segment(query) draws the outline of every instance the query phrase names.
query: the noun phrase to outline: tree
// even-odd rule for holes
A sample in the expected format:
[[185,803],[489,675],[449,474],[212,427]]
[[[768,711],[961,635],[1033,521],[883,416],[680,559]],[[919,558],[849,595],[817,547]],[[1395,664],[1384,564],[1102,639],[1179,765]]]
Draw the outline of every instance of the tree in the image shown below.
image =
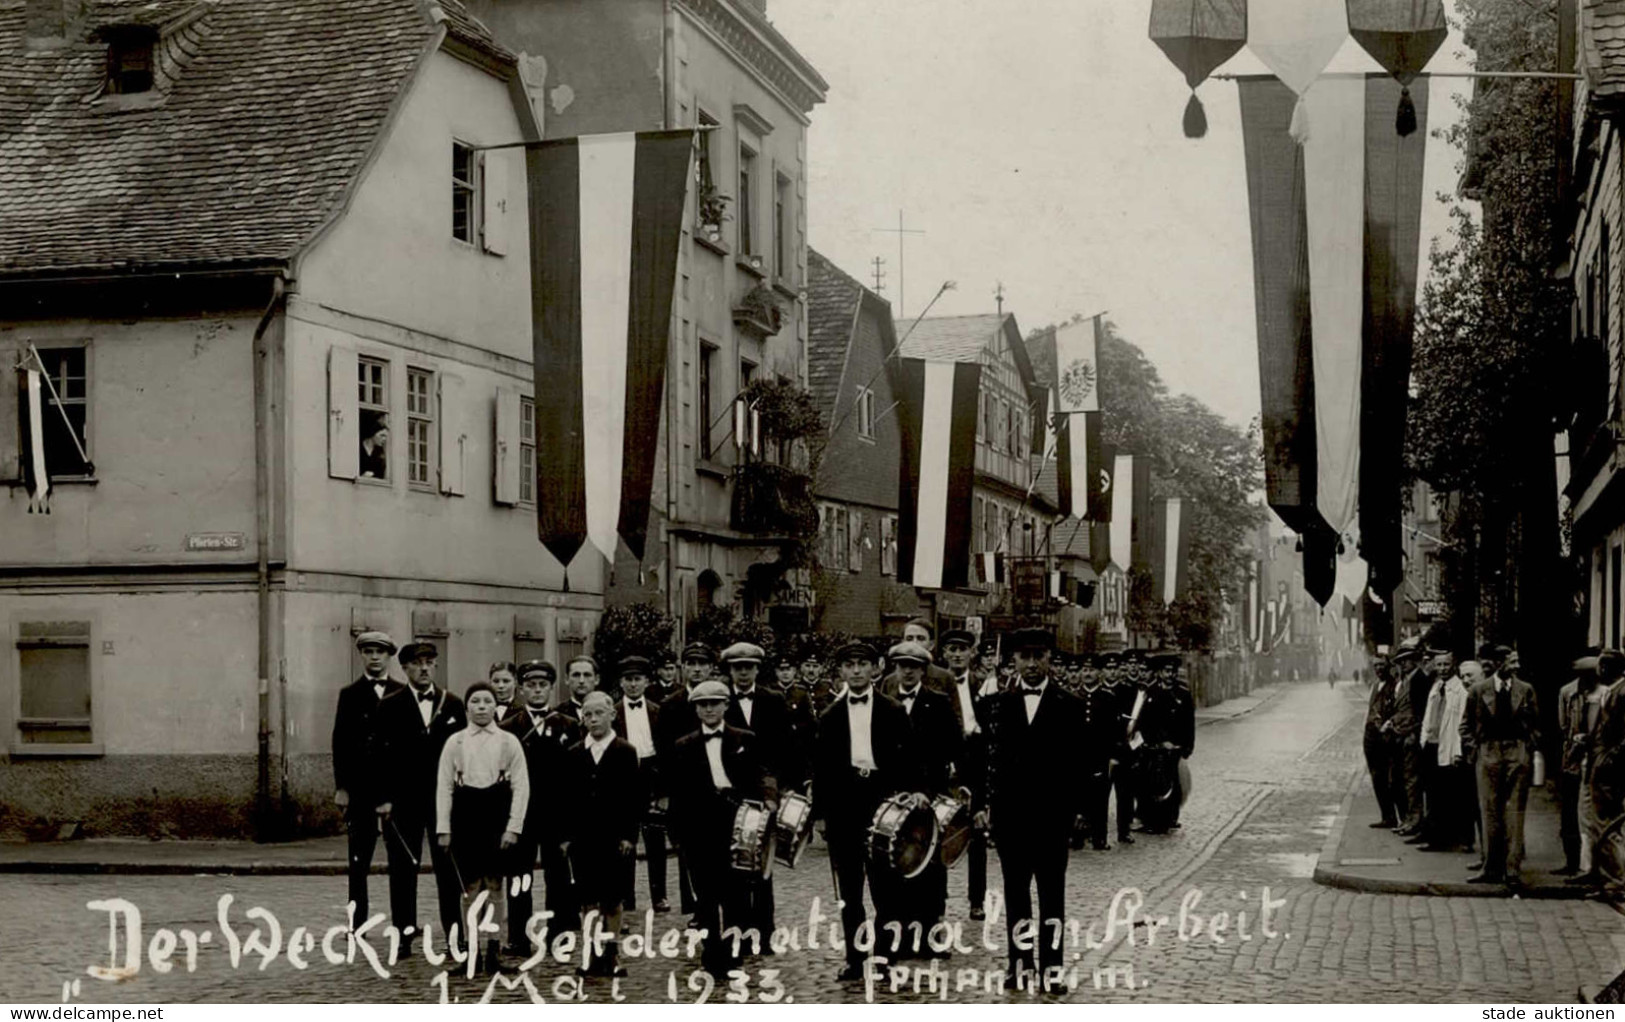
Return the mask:
[[639,603],[614,606],[605,610],[594,638],[594,653],[606,678],[615,678],[620,660],[626,656],[637,655],[653,658],[670,650],[676,627],[675,619],[652,605]]
[[[1456,651],[1470,654],[1475,640],[1518,640],[1526,660],[1551,662],[1553,636],[1563,630],[1552,617],[1556,558],[1556,497],[1551,460],[1553,424],[1565,402],[1559,395],[1567,359],[1569,294],[1553,274],[1566,140],[1561,131],[1562,90],[1550,79],[1479,79],[1462,121],[1439,134],[1464,155],[1463,194],[1452,203],[1450,242],[1434,244],[1418,310],[1406,444],[1408,470],[1450,500],[1443,503],[1444,583]],[[1547,5],[1517,0],[1458,0],[1463,35],[1482,69],[1548,71],[1558,65],[1556,22]]]

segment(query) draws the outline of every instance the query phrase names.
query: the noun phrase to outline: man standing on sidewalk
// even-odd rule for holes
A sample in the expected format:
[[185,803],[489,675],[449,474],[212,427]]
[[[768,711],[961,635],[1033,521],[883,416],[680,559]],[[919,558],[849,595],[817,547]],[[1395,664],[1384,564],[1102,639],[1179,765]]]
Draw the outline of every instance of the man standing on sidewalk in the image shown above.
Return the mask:
[[1573,660],[1571,667],[1574,678],[1559,690],[1557,702],[1557,724],[1562,743],[1558,780],[1560,807],[1560,835],[1564,853],[1564,866],[1554,872],[1572,877],[1582,871],[1582,848],[1580,814],[1580,795],[1591,731],[1596,721],[1595,709],[1600,701],[1592,697],[1598,692],[1598,656],[1590,655]]
[[[1426,663],[1421,661],[1421,651],[1416,645],[1397,650],[1393,658],[1395,688],[1390,719],[1392,727],[1388,735],[1391,777],[1390,788],[1401,822],[1394,830],[1396,836],[1409,837],[1419,832],[1422,825],[1423,795],[1421,751],[1418,739],[1429,682]],[[1414,695],[1420,689],[1420,698]]]
[[1461,732],[1464,753],[1475,763],[1479,801],[1484,830],[1484,864],[1482,870],[1470,877],[1468,882],[1519,885],[1523,853],[1523,821],[1535,752],[1539,748],[1538,713],[1534,688],[1517,677],[1518,658],[1503,647],[1493,647],[1487,658],[1502,665],[1494,675],[1475,684],[1469,692]]
[[353,926],[363,924],[369,915],[368,878],[382,822],[377,809],[383,800],[378,772],[378,707],[385,697],[405,687],[388,677],[388,662],[397,647],[384,631],[366,631],[357,636],[356,645],[363,667],[362,676],[340,691],[332,736],[333,763],[336,789],[335,804],[344,812],[348,855],[348,899],[354,906]]
[[1364,730],[1363,748],[1374,793],[1380,813],[1380,819],[1369,825],[1375,828],[1394,828],[1398,823],[1395,812],[1394,797],[1390,784],[1392,774],[1388,735],[1392,729],[1389,721],[1394,697],[1394,686],[1391,680],[1395,668],[1386,659],[1386,647],[1379,647],[1378,655],[1373,664],[1373,682],[1369,695]]

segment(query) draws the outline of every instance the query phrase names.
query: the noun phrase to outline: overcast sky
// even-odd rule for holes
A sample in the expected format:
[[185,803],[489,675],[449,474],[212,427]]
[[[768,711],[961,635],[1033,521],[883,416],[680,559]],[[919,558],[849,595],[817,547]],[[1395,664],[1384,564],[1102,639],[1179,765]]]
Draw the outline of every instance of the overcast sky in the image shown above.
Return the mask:
[[[813,111],[810,133],[810,244],[850,273],[872,284],[870,259],[887,259],[885,293],[900,316],[916,316],[945,279],[959,284],[933,307],[931,315],[993,312],[998,280],[1022,330],[1102,310],[1154,361],[1171,390],[1193,394],[1239,426],[1258,413],[1258,392],[1250,236],[1237,86],[1212,80],[1199,89],[1211,125],[1206,139],[1186,140],[1180,124],[1188,92],[1182,75],[1147,37],[1150,0],[769,0],[768,16],[831,84],[827,102]],[[1429,139],[1423,245],[1447,223],[1434,193],[1454,190],[1458,156],[1438,139]],[[1432,127],[1458,114],[1450,94],[1467,89],[1464,79],[1441,79],[1431,84]],[[896,225],[900,208],[908,226],[928,233],[907,238],[904,308],[898,310],[898,237],[872,230]],[[1457,71],[1469,65],[1455,31],[1428,69]],[[1331,70],[1378,70],[1377,65],[1349,40]],[[1257,74],[1264,66],[1244,50],[1220,71]]]

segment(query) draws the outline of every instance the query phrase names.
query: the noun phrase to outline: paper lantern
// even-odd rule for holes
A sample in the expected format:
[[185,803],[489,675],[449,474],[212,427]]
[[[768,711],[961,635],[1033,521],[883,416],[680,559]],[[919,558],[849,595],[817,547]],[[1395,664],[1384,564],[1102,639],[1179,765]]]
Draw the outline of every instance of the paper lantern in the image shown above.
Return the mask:
[[1150,37],[1183,74],[1192,92],[1184,113],[1184,133],[1191,138],[1204,137],[1207,126],[1205,111],[1194,90],[1215,70],[1243,47],[1247,38],[1247,0],[1153,0],[1150,21]]
[[1325,69],[1347,38],[1348,22],[1343,0],[1250,0],[1248,19],[1248,46],[1259,58],[1298,98],[1289,128],[1292,138],[1301,144],[1309,138],[1309,123],[1303,97]]
[[1347,23],[1351,36],[1403,87],[1396,117],[1396,131],[1401,137],[1411,135],[1417,128],[1416,110],[1409,87],[1446,40],[1448,29],[1442,0],[1346,0]]

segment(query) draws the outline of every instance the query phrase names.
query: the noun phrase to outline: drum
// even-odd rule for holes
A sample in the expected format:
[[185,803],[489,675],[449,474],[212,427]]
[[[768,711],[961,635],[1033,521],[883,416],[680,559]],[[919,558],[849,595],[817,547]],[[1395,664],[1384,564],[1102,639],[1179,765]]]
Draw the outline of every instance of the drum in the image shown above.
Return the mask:
[[809,797],[796,792],[788,792],[782,796],[773,831],[775,848],[774,855],[777,861],[791,868],[795,868],[810,842],[813,830],[812,804]]
[[773,821],[772,815],[762,803],[748,800],[741,803],[735,815],[732,831],[731,862],[735,870],[764,878],[770,877],[772,869]]
[[1180,805],[1183,806],[1188,799],[1192,788],[1192,776],[1186,761],[1182,758],[1178,763],[1177,772],[1180,789]]
[[651,800],[644,822],[646,826],[669,830],[670,818],[670,795],[661,795]]
[[885,800],[878,808],[869,831],[869,848],[871,858],[877,865],[895,872],[905,879],[916,877],[930,865],[936,852],[938,838],[937,819],[930,802],[923,794],[902,793]]
[[972,814],[969,805],[956,796],[945,794],[933,800],[932,809],[938,827],[938,859],[945,868],[951,868],[965,852],[969,845],[973,834]]

